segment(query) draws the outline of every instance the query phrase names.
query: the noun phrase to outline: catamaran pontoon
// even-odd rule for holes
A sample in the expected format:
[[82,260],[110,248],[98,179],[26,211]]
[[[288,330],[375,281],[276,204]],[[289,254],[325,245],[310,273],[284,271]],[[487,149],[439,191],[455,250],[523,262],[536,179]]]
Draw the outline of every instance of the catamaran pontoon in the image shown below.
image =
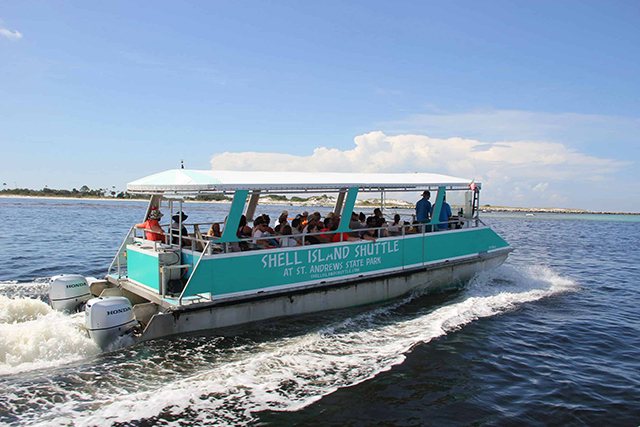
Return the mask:
[[[149,176],[127,184],[127,190],[132,193],[150,195],[150,201],[145,216],[146,221],[152,209],[166,202],[172,213],[177,200],[181,207],[183,198],[198,195],[233,195],[228,215],[220,238],[209,238],[202,236],[196,223],[188,248],[172,242],[182,242],[182,223],[176,230],[170,229],[166,244],[145,239],[145,233],[131,227],[112,262],[104,280],[88,279],[74,275],[55,277],[51,284],[51,305],[68,310],[86,302],[86,326],[90,335],[101,347],[108,347],[119,335],[132,334],[139,341],[195,331],[222,328],[266,319],[356,306],[395,298],[417,290],[429,290],[467,281],[477,272],[503,264],[512,248],[478,217],[480,184],[465,179],[433,174],[367,174],[219,171],[198,171],[178,169]],[[339,242],[281,248],[236,251],[243,240],[236,234],[242,213],[251,221],[262,194],[336,193],[334,213],[344,217],[336,231],[341,237]],[[426,190],[437,191],[432,219],[428,224],[401,226],[398,235],[372,240],[345,241],[342,233],[352,233],[348,220],[360,193],[380,192],[382,203],[387,192],[416,192]],[[445,191],[463,191],[465,196],[464,215],[455,219],[456,227],[436,232]],[[309,234],[291,236],[304,242]]]

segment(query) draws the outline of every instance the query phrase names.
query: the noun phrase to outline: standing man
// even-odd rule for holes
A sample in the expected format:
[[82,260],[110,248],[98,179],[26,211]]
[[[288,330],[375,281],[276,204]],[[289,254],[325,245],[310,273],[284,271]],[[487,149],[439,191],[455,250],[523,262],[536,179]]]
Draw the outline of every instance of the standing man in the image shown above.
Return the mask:
[[429,222],[430,218],[430,214],[432,209],[431,203],[429,200],[430,196],[430,192],[427,190],[422,193],[422,199],[419,200],[416,205],[416,220],[421,223],[425,223]]

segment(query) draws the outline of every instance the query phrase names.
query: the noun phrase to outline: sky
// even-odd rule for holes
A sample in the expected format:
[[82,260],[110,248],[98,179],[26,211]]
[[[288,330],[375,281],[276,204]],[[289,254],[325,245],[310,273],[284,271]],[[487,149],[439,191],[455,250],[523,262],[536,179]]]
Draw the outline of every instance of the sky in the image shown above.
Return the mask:
[[0,176],[4,188],[79,188],[83,186],[124,189],[128,181],[179,166],[181,158],[189,169],[225,169],[443,173],[483,182],[482,202],[494,205],[581,208],[595,210],[640,212],[640,48],[640,3],[636,1],[438,2],[423,1],[277,2],[266,1],[136,2],[26,1],[4,3],[0,10]]

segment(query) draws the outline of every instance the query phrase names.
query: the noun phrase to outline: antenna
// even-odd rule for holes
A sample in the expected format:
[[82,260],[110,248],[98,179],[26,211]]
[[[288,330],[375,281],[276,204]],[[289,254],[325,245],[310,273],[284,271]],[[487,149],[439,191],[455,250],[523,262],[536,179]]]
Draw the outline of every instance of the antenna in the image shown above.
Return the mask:
[[181,159],[181,169],[184,169],[184,161],[185,160]]

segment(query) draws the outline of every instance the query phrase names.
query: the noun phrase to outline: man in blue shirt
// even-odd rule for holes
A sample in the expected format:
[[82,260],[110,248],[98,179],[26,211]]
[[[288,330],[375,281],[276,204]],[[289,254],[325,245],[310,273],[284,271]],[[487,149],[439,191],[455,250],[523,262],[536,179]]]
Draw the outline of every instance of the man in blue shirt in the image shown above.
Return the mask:
[[[439,220],[440,224],[437,225],[439,230],[448,230],[448,225],[449,218],[452,214],[450,206],[446,201],[446,194],[443,199],[442,207],[440,211]],[[432,209],[432,215],[433,213],[433,207]],[[434,207],[435,209],[435,204]]]
[[418,222],[425,223],[429,222],[430,216],[432,209],[431,202],[429,202],[430,195],[430,191],[424,191],[422,195],[422,199],[417,202],[416,207],[416,219]]

